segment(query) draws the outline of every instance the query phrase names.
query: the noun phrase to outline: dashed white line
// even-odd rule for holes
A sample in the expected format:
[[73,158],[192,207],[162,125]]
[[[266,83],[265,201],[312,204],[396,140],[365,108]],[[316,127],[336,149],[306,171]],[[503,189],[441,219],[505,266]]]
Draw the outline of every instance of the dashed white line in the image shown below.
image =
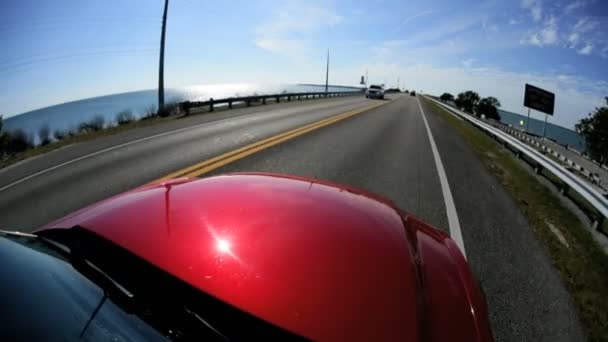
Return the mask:
[[421,114],[428,136],[437,170],[445,204],[450,234],[451,238],[453,239],[460,249],[466,259],[466,253],[463,239],[460,225],[457,213],[445,170],[444,168],[430,128],[419,100],[417,97],[418,104]]

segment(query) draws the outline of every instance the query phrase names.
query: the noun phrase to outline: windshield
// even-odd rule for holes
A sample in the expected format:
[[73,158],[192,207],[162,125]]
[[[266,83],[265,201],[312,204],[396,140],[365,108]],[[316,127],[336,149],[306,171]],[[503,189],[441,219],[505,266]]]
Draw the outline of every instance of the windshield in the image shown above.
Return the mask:
[[370,89],[382,89],[382,87],[380,86],[374,85],[372,85],[371,84]]
[[104,295],[104,290],[78,272],[54,249],[32,237],[1,235],[0,240],[0,254],[3,260],[0,275],[0,293],[2,293],[2,305],[0,305],[0,315],[3,319],[3,323],[0,327],[0,336],[4,336],[6,340],[16,338],[22,340],[47,340],[51,337],[63,340],[76,340],[153,341],[165,340],[165,337],[135,315],[126,312]]

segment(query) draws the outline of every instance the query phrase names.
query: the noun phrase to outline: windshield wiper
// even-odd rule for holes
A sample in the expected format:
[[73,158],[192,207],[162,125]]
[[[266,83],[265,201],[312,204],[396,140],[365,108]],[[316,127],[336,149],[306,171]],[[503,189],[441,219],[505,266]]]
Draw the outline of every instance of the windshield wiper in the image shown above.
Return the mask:
[[117,281],[110,276],[100,268],[89,260],[81,253],[79,253],[78,248],[71,247],[65,244],[43,236],[38,235],[39,240],[61,253],[72,266],[80,273],[101,288],[104,292],[104,297],[109,297],[126,311],[131,313],[133,305],[133,294]]

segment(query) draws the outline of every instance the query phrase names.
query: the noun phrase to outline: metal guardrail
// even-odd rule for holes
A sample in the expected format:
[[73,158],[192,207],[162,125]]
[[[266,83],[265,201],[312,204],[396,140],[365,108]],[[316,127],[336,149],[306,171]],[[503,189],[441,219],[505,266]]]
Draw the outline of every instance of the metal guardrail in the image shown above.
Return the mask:
[[230,110],[234,104],[243,103],[248,107],[253,103],[259,103],[266,104],[267,99],[273,99],[277,103],[281,102],[282,99],[288,101],[305,99],[324,98],[328,98],[357,95],[362,95],[363,91],[345,91],[341,92],[313,92],[291,93],[256,95],[240,97],[234,97],[219,99],[215,99],[211,98],[207,101],[187,101],[179,103],[179,109],[188,115],[193,108],[208,107],[209,112],[213,112],[216,105],[222,105],[226,104]]
[[565,194],[570,190],[573,191],[586,201],[597,211],[597,215],[591,218],[596,229],[605,234],[607,233],[601,230],[603,224],[608,217],[608,198],[605,197],[589,184],[578,178],[561,165],[545,156],[540,152],[502,131],[468,114],[427,96],[424,96],[428,99],[439,105],[454,114],[462,118],[490,135],[515,151],[516,153],[524,155],[533,162],[537,173],[540,173],[543,169],[547,171],[562,182],[561,192]]
[[[569,158],[565,155],[543,144],[537,140],[529,137],[528,135],[518,130],[499,124],[493,124],[494,127],[509,134],[509,135],[514,136],[520,140],[526,142],[530,145],[537,147],[543,153],[551,155],[565,164],[567,169],[569,168],[576,171],[590,182],[599,188],[608,195],[608,189],[604,188],[607,184],[603,184],[601,178],[592,172],[586,169],[573,160]],[[569,151],[573,151],[580,156],[580,152],[569,148]]]

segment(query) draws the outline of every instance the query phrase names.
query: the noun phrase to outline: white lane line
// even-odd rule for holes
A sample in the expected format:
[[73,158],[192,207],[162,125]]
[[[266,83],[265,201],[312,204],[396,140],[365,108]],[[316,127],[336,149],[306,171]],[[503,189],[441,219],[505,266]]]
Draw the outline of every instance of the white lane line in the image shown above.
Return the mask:
[[[220,120],[207,122],[191,126],[185,127],[170,131],[157,134],[143,138],[131,141],[91,153],[68,161],[48,168],[27,176],[5,186],[0,188],[0,192],[33,178],[46,173],[73,163],[104,153],[127,146],[148,140],[184,131],[191,130],[204,126],[217,125],[250,115],[249,113]],[[323,105],[321,103],[317,107],[313,103],[310,109],[314,110]],[[252,114],[256,114],[259,112],[254,112]],[[339,107],[338,103],[335,107]]]
[[5,186],[0,188],[0,192],[33,178],[56,169],[60,168],[65,166],[79,161],[85,159],[107,152],[127,146],[144,141],[167,135],[172,134],[183,131],[196,128],[204,124],[192,126],[182,128],[175,130],[154,135],[120,144],[85,155],[68,161],[48,168],[27,176]]
[[466,255],[465,248],[460,225],[457,213],[445,170],[444,168],[430,128],[419,100],[417,97],[417,101],[428,136],[437,170],[444,198],[449,228],[451,238],[453,239],[460,249],[466,260]]

